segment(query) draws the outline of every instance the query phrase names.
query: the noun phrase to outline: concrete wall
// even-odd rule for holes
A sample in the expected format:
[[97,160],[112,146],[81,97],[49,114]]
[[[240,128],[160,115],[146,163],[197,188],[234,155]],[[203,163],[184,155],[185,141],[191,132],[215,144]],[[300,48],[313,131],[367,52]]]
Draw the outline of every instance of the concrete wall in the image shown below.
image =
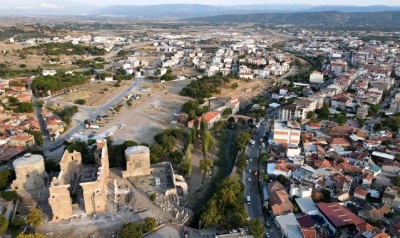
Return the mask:
[[62,219],[68,218],[72,216],[72,200],[70,197],[69,189],[70,185],[68,183],[67,185],[55,186],[53,186],[49,188],[50,196],[48,200],[49,204],[51,207],[53,215],[52,220],[52,221],[56,222],[61,220]]
[[80,152],[75,151],[71,153],[65,150],[62,158],[60,162],[60,172],[57,178],[53,178],[49,190],[50,195],[48,201],[53,213],[52,221],[59,221],[62,219],[70,218],[72,215],[72,200],[70,196],[70,183],[78,179],[81,168],[81,164],[82,160]]
[[105,213],[106,212],[107,196],[107,182],[109,173],[109,169],[108,152],[106,140],[97,140],[97,148],[95,152],[94,151],[96,164],[98,167],[98,169],[96,181],[84,183],[80,183],[83,189],[84,202],[86,214],[89,215]]

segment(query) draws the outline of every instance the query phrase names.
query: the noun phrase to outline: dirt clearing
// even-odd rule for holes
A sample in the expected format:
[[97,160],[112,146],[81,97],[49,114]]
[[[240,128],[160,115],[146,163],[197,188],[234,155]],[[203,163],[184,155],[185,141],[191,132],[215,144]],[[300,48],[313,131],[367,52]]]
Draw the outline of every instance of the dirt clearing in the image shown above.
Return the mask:
[[82,99],[86,100],[85,106],[100,106],[108,102],[117,95],[127,88],[133,81],[122,81],[119,88],[114,86],[117,82],[111,82],[99,81],[93,82],[88,85],[82,87],[78,89],[78,91],[68,93],[64,95],[58,97],[57,100],[66,102],[73,103],[78,99]]
[[[242,80],[235,79],[231,79],[230,83],[226,84],[221,87],[221,93],[219,94],[214,94],[213,96],[217,97],[226,98],[232,98],[230,99],[238,98],[242,107],[248,104],[249,103],[251,103],[251,99],[263,92],[263,91],[269,87],[269,80],[263,80],[257,79],[246,82]],[[235,83],[237,83],[238,87],[234,89],[231,88],[231,85]]]
[[[154,141],[154,135],[171,126],[180,126],[176,124],[171,124],[174,118],[174,110],[179,113],[182,104],[191,99],[190,98],[181,96],[179,94],[183,87],[190,83],[190,79],[189,80],[181,81],[161,83],[144,82],[131,92],[134,94],[139,94],[142,96],[140,99],[132,101],[132,105],[128,107],[124,99],[122,104],[123,106],[120,113],[109,123],[99,129],[98,138],[103,138],[111,134],[116,144],[122,143],[127,140],[134,140],[138,142],[153,143]],[[143,88],[148,88],[147,92],[139,91]],[[126,125],[122,127],[121,125]]]

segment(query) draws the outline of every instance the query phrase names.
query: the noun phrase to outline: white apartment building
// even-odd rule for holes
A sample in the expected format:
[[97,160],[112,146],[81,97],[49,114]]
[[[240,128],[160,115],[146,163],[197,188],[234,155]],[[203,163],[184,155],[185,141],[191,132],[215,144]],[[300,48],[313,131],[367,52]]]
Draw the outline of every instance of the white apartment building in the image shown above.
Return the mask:
[[288,145],[290,144],[297,145],[300,143],[300,136],[301,132],[300,123],[298,123],[294,121],[288,121],[276,121],[274,122],[273,135],[273,142],[277,144]]

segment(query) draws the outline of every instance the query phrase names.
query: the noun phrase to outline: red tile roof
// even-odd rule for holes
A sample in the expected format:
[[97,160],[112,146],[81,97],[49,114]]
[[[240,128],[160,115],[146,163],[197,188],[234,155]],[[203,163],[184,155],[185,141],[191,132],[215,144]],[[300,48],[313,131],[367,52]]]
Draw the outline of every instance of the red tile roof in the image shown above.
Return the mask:
[[301,228],[301,231],[304,237],[305,238],[316,238],[317,236],[317,234],[315,228]]

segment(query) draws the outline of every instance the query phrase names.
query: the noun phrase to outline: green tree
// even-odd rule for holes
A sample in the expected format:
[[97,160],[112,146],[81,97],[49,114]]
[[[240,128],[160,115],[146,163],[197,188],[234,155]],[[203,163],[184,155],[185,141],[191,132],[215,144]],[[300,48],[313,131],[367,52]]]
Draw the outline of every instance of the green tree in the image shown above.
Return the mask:
[[146,217],[143,221],[142,226],[143,233],[147,233],[152,231],[157,227],[157,223],[155,218],[150,217]]
[[244,151],[248,143],[250,142],[251,138],[251,134],[248,132],[243,132],[236,138],[236,142],[238,146],[241,151]]
[[373,129],[374,131],[378,131],[382,129],[383,127],[382,123],[379,121],[375,123],[373,127]]
[[201,220],[205,227],[216,226],[224,228],[233,228],[232,224],[230,223],[232,215],[236,213],[241,213],[244,217],[246,213],[244,207],[244,184],[240,181],[231,177],[229,177],[221,181],[221,182],[217,187],[216,192],[203,209],[203,212],[201,216]]
[[379,111],[380,107],[379,109],[379,105],[375,104],[374,105],[370,105],[370,110],[372,111],[372,115],[376,115]]
[[322,189],[321,192],[321,193],[323,196],[322,201],[327,203],[331,202],[331,195],[330,191],[326,189]]
[[241,213],[236,212],[235,214],[234,212],[230,218],[230,224],[234,227],[242,227],[246,222],[246,217]]
[[84,99],[77,99],[76,101],[75,99],[75,104],[83,105],[86,104],[86,100]]
[[205,210],[202,215],[202,216],[201,220],[204,226],[207,227],[215,225],[217,225],[223,217],[219,210],[216,199],[213,199],[209,201]]
[[238,83],[236,82],[231,85],[231,89],[236,89],[238,87]]
[[248,223],[248,229],[250,234],[252,235],[256,238],[263,238],[265,231],[266,231],[262,221],[259,219],[250,219],[250,220]]
[[239,155],[237,159],[236,164],[238,167],[238,168],[242,169],[246,167],[246,159],[247,157],[244,151],[242,151]]
[[222,115],[225,116],[232,115],[232,111],[233,112],[231,108],[227,108],[223,111]]
[[155,201],[157,196],[155,195],[157,194],[153,193],[150,195],[150,200],[153,201]]
[[317,113],[319,118],[322,119],[328,119],[330,114],[329,107],[329,105],[328,104],[324,104],[322,108],[317,110],[316,109],[316,113]]
[[11,201],[17,198],[18,198],[18,193],[15,191],[1,191],[0,193],[0,197],[6,200],[7,201]]
[[286,99],[285,97],[280,97],[282,98],[278,98],[280,99],[278,100],[280,104],[285,104],[287,100]]
[[398,186],[400,186],[400,176],[395,176],[391,178],[391,183],[393,183],[393,185]]
[[288,180],[287,177],[283,176],[285,175],[280,175],[277,177],[277,181],[283,185],[285,185],[286,184]]
[[35,227],[39,227],[42,224],[43,220],[43,214],[39,208],[33,208],[29,213],[26,218],[26,222],[31,226],[37,228]]
[[269,175],[268,174],[264,174],[263,176],[263,180],[264,182],[268,182],[269,178]]
[[204,175],[208,175],[211,171],[211,167],[213,166],[213,161],[211,159],[205,158],[200,160],[200,166],[199,164],[200,170]]
[[0,171],[0,189],[2,189],[2,190],[6,188],[8,181],[10,176],[12,175],[11,170],[2,170],[4,171]]
[[189,142],[185,151],[185,156],[184,154],[185,159],[184,160],[179,166],[179,170],[186,174],[190,176],[192,171],[192,160],[193,144]]
[[28,102],[22,102],[18,104],[17,108],[14,109],[14,112],[19,113],[32,113],[34,111],[34,107],[32,103]]
[[55,162],[54,160],[46,159],[45,160],[45,169],[48,174],[49,174],[53,172],[59,172],[60,170],[60,165]]
[[122,238],[128,238],[139,237],[143,237],[143,232],[141,228],[138,224],[134,223],[130,222],[132,223],[125,224],[120,230],[118,236]]
[[12,222],[10,226],[13,229],[18,229],[23,226],[25,225],[25,221],[23,219],[19,218],[15,218]]
[[312,119],[314,119],[316,115],[315,116],[315,112],[311,111],[310,110],[307,114],[307,118]]
[[33,135],[34,139],[36,145],[41,146],[42,146],[44,141],[43,138],[43,134],[39,131],[29,131],[29,134]]
[[269,159],[269,154],[267,153],[263,153],[260,155],[260,159],[261,161],[266,163]]
[[4,215],[0,215],[0,234],[2,234],[8,229],[9,223],[5,216]]
[[19,102],[20,101],[16,98],[12,96],[9,96],[8,99],[8,103],[12,106],[17,105]]
[[208,129],[207,130],[202,138],[203,140],[203,150],[205,157],[207,154],[207,153],[213,149],[215,144],[214,139],[214,138],[211,133]]

